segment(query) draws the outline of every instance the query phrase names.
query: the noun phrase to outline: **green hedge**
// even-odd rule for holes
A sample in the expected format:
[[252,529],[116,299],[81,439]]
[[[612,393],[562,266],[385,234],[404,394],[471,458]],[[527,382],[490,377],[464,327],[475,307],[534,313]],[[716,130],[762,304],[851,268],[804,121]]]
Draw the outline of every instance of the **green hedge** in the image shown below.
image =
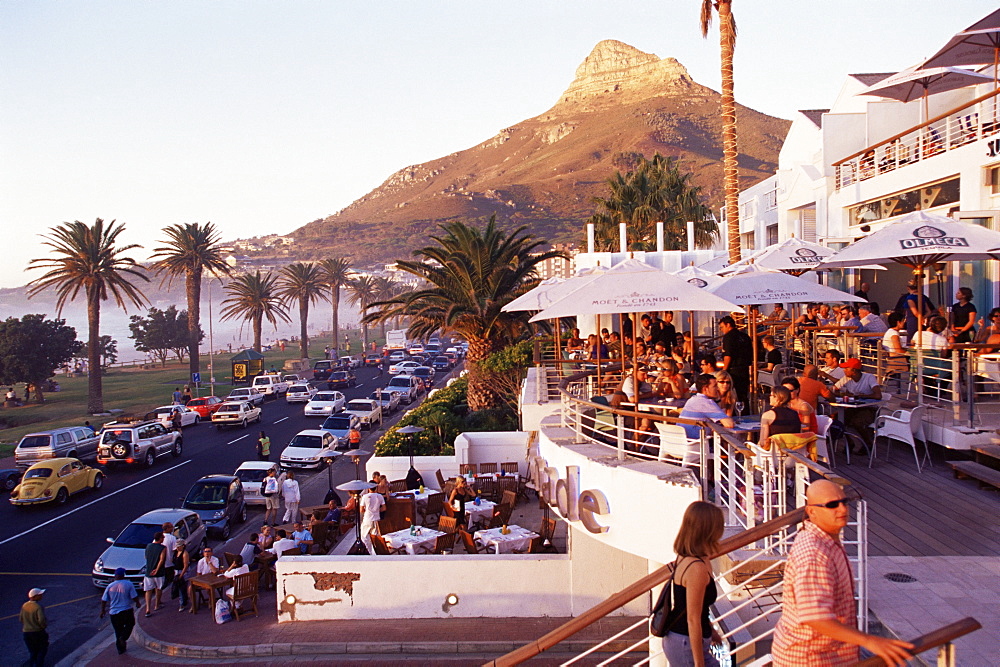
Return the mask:
[[405,415],[377,441],[375,448],[375,456],[407,456],[409,453],[408,436],[396,432],[401,426],[415,425],[425,428],[424,432],[413,435],[413,454],[417,456],[454,455],[454,439],[463,429],[464,417],[467,412],[466,402],[467,380],[463,376],[448,386],[440,389],[431,397]]

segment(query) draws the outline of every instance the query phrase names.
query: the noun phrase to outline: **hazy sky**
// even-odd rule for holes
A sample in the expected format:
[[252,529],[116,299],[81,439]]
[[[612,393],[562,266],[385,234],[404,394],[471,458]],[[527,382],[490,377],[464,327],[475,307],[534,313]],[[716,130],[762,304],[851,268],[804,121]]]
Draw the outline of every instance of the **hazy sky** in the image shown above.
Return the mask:
[[[572,79],[575,69],[599,40],[611,38],[683,63],[698,82],[719,89],[717,32],[703,40],[698,27],[700,0],[645,2],[569,0],[311,2],[307,1],[85,1],[3,0],[0,4],[0,224],[6,239],[0,286],[20,285],[41,272],[23,273],[28,260],[46,254],[38,235],[66,220],[116,219],[127,224],[127,241],[154,248],[164,225],[212,220],[228,239],[289,231],[341,209],[399,169],[475,145],[508,126],[547,110]],[[993,10],[981,0],[825,0],[737,0],[736,96],[741,104],[787,119],[796,109],[829,107],[848,72],[898,71],[935,52],[950,36]]]

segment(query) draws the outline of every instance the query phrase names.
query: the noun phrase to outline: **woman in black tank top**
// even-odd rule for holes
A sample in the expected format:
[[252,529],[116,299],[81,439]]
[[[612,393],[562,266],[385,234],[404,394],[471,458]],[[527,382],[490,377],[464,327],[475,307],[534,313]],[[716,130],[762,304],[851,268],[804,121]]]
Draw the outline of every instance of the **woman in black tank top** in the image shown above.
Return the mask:
[[709,609],[716,599],[717,593],[709,557],[717,551],[724,529],[724,516],[722,510],[711,503],[696,501],[687,508],[674,545],[676,556],[674,575],[667,584],[672,586],[673,609],[680,613],[663,638],[663,651],[671,667],[718,667],[718,662],[709,650],[712,644],[720,644],[722,640],[714,631],[709,620]]
[[759,443],[764,446],[770,436],[779,434],[802,433],[802,424],[798,412],[788,406],[791,399],[791,395],[788,389],[783,386],[776,386],[771,389],[771,409],[763,413],[761,417],[761,427]]

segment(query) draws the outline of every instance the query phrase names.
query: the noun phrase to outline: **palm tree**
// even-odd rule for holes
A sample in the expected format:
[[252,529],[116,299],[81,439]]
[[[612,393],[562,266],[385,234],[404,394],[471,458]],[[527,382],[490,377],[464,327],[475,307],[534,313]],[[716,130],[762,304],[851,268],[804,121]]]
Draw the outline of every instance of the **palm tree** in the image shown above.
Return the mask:
[[49,288],[55,288],[57,296],[57,314],[61,314],[65,302],[75,300],[83,288],[87,304],[88,324],[88,413],[99,413],[104,411],[101,368],[100,323],[101,302],[111,297],[120,308],[127,309],[127,301],[141,308],[145,303],[145,296],[129,279],[150,280],[133,258],[124,256],[127,251],[142,247],[135,244],[116,246],[117,239],[124,229],[124,224],[116,225],[114,220],[106,226],[102,218],[97,218],[92,226],[76,221],[53,228],[44,243],[56,253],[57,257],[32,259],[29,267],[49,269],[43,276],[29,283],[29,298]]
[[[402,285],[394,280],[383,276],[375,277],[373,286],[374,294],[374,300],[379,301],[384,301],[396,296],[402,292]],[[383,339],[386,337],[386,320],[380,320],[380,332]]]
[[251,322],[254,338],[254,350],[261,352],[261,333],[263,320],[267,319],[276,329],[278,319],[288,322],[289,318],[279,295],[276,278],[270,273],[264,275],[258,270],[253,274],[246,274],[237,277],[226,286],[226,291],[230,296],[222,302],[223,308],[221,315],[223,320],[238,319]]
[[311,263],[296,262],[284,267],[279,274],[279,285],[278,294],[289,304],[294,301],[298,302],[300,322],[300,359],[308,359],[308,337],[307,324],[310,305],[320,300],[326,300],[324,290],[326,286],[321,268],[317,264]]
[[738,196],[739,192],[737,135],[736,128],[736,110],[734,94],[733,58],[737,34],[736,26],[731,7],[732,0],[702,0],[700,24],[703,37],[707,37],[712,19],[713,9],[718,13],[720,28],[721,92],[721,108],[723,143],[723,179],[727,228],[727,237],[730,263],[738,262],[741,258],[739,235]]
[[539,283],[535,268],[550,258],[565,258],[565,254],[557,251],[537,252],[542,243],[520,226],[508,235],[497,228],[494,216],[483,228],[477,228],[458,222],[442,224],[443,235],[431,237],[438,245],[424,247],[414,253],[422,260],[396,262],[399,268],[422,279],[426,285],[387,300],[369,304],[370,311],[362,321],[375,322],[401,316],[410,317],[409,334],[416,338],[424,338],[435,332],[456,332],[470,344],[466,360],[469,370],[468,402],[471,410],[495,409],[502,406],[502,397],[478,365],[482,359],[528,333],[527,313],[502,311],[503,306]]
[[339,308],[341,288],[349,283],[351,279],[352,268],[349,260],[342,258],[332,258],[321,261],[319,265],[322,271],[323,279],[330,291],[329,301],[332,305],[332,326],[333,350],[338,349],[339,319]]
[[690,172],[682,171],[677,160],[657,154],[650,160],[639,157],[633,169],[624,174],[618,172],[606,181],[609,191],[608,197],[594,197],[593,202],[598,205],[598,212],[588,221],[595,223],[596,248],[601,251],[618,250],[619,223],[627,224],[630,250],[656,251],[656,222],[663,222],[665,226],[665,250],[676,250],[686,248],[686,221],[694,221],[695,245],[708,246],[718,233],[717,223],[711,218],[711,210],[702,202],[700,186],[692,185]]
[[364,317],[369,306],[376,301],[377,296],[376,283],[374,279],[368,276],[359,276],[351,281],[348,286],[349,292],[349,304],[360,306],[362,317],[361,323],[362,331],[362,352],[366,351],[368,346],[368,326],[369,322]]
[[225,262],[220,245],[220,235],[213,223],[209,222],[204,225],[197,223],[178,224],[162,229],[167,237],[163,247],[155,248],[152,258],[160,258],[151,266],[157,274],[164,274],[168,286],[175,277],[184,276],[187,302],[189,369],[191,374],[200,373],[200,353],[199,348],[202,332],[200,325],[200,301],[203,273],[207,271],[217,276],[227,276],[231,274],[230,266]]

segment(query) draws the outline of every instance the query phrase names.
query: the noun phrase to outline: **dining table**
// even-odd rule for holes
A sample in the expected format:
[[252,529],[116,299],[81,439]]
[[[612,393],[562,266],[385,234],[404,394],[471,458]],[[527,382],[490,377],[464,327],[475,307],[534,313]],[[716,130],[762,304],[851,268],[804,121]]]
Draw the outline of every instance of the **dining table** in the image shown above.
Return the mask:
[[261,586],[264,588],[273,587],[276,583],[276,575],[274,569],[274,564],[277,560],[277,555],[268,550],[265,550],[255,556],[255,563],[259,565],[261,574]]
[[209,595],[210,605],[210,610],[214,610],[217,597],[221,598],[221,594],[217,595],[217,591],[226,587],[232,584],[232,580],[228,577],[222,575],[212,574],[206,574],[193,576],[188,581],[194,590],[192,596],[190,613],[196,614],[198,610],[198,600],[197,589],[201,589],[207,591]]
[[[487,525],[493,516],[496,503],[480,498],[478,505],[473,501],[465,503],[465,509],[467,520],[467,527],[471,530],[476,523],[484,523]],[[456,500],[453,505],[455,511],[459,510],[459,502]]]
[[508,553],[515,551],[526,551],[531,541],[540,535],[517,525],[511,524],[507,526],[508,532],[504,535],[502,527],[480,530],[475,533],[474,538],[476,542],[497,554]]
[[403,549],[409,555],[414,555],[433,552],[437,538],[444,535],[444,532],[421,526],[417,526],[415,532],[411,533],[411,527],[383,535],[384,540],[389,547],[396,550]]

